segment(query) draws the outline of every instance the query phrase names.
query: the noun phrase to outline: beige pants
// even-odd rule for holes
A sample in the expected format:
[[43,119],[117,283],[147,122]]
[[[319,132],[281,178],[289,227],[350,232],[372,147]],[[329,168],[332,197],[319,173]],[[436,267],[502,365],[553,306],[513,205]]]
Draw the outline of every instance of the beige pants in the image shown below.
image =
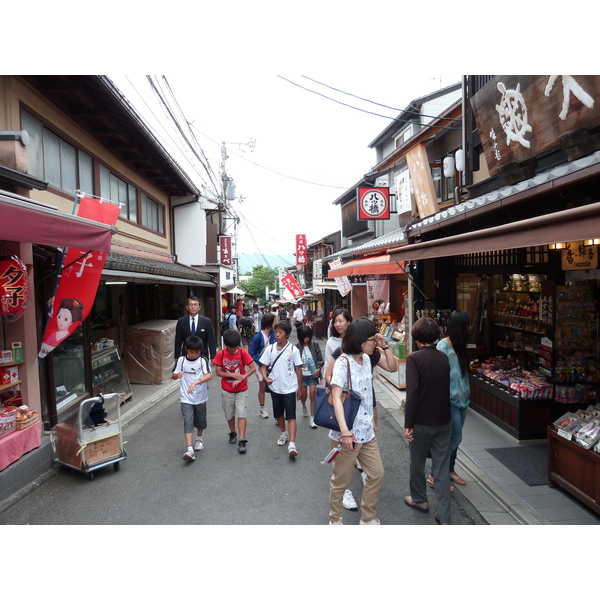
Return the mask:
[[[376,507],[384,477],[384,470],[380,455],[376,437],[368,443],[358,445],[354,451],[342,448],[333,463],[333,470],[330,482],[330,501],[329,517],[331,521],[339,521],[341,514],[344,491],[349,488],[352,478],[355,461],[357,457],[363,470],[367,477],[360,505],[361,511],[361,519],[366,522],[376,518]],[[337,447],[339,443],[330,439],[332,448]]]

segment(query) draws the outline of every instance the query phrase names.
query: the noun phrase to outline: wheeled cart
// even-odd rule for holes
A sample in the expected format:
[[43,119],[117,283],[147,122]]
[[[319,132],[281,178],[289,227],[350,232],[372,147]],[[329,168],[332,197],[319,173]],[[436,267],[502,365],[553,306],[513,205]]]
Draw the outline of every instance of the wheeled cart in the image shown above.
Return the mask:
[[94,480],[94,471],[112,464],[115,471],[119,470],[120,462],[127,458],[123,440],[120,413],[120,405],[123,400],[122,395],[117,392],[82,400],[77,408],[54,428],[53,443],[57,455],[53,461],[66,467],[86,473],[90,480]]

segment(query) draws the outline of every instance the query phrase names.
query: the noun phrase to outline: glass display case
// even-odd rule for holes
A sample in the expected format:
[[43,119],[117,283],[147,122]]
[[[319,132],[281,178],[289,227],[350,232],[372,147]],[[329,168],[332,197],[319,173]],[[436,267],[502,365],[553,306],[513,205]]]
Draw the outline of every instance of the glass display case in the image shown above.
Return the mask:
[[130,398],[132,394],[131,386],[117,347],[115,346],[111,346],[92,352],[92,373],[93,395],[98,396],[99,394],[118,393],[122,395],[124,401]]
[[52,361],[56,394],[56,409],[59,414],[88,396],[85,384],[85,363],[82,326],[81,326],[54,349],[49,355]]

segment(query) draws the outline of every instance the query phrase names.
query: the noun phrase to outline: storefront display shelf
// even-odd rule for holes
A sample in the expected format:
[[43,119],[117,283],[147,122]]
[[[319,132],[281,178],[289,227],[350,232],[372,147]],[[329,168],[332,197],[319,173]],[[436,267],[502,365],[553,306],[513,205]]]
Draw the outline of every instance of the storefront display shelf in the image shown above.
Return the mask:
[[568,440],[558,434],[552,427],[547,427],[548,449],[548,475],[549,485],[557,485],[582,502],[592,510],[600,515],[600,456],[592,451],[584,448],[572,440]]
[[17,381],[5,384],[0,385],[0,391],[3,390],[8,389],[17,385],[21,383],[21,380],[17,380]]

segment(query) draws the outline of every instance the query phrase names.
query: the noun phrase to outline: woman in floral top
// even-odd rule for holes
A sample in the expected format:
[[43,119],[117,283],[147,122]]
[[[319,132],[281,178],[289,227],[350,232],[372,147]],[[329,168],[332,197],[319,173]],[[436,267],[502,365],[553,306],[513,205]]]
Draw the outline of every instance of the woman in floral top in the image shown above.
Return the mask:
[[[342,524],[341,516],[342,501],[345,490],[350,486],[356,457],[360,461],[363,471],[367,476],[361,502],[361,525],[380,525],[379,521],[376,517],[376,507],[384,476],[384,471],[376,438],[377,426],[377,409],[373,405],[372,369],[368,355],[372,354],[377,343],[375,326],[368,319],[360,318],[350,324],[343,339],[342,346],[343,354],[335,362],[331,384],[331,396],[340,432],[330,431],[331,449],[341,445],[341,449],[333,463],[333,470],[330,482],[330,501],[329,518],[332,525]],[[352,389],[361,395],[361,404],[352,427],[348,427],[345,420],[342,399],[342,392],[347,389],[349,364]]]

